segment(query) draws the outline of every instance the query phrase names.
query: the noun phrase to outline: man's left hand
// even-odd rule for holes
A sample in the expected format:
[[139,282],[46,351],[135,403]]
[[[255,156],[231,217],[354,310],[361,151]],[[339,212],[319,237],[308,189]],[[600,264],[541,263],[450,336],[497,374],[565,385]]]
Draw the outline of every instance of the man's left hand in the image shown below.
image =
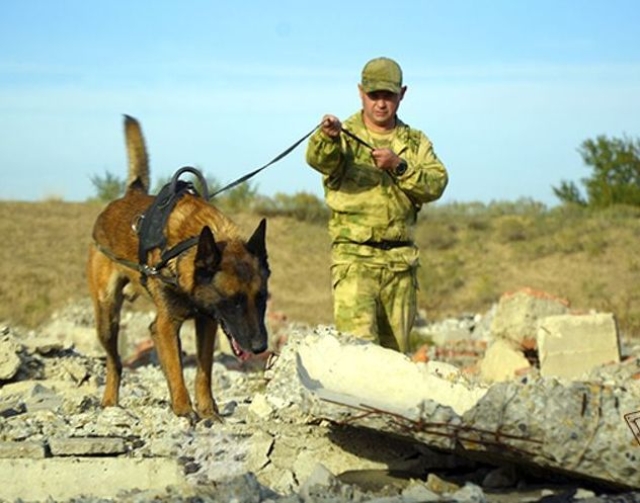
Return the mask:
[[371,154],[373,159],[376,166],[381,169],[387,171],[394,171],[401,161],[401,158],[397,155],[390,149],[386,148],[381,149],[376,149],[372,150]]

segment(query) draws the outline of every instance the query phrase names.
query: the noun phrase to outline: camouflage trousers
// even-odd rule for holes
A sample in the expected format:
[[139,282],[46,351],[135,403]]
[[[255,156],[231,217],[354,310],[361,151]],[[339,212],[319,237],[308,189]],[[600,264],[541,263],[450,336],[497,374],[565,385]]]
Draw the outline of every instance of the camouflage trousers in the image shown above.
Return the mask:
[[334,249],[334,262],[331,269],[332,277],[334,308],[334,320],[337,330],[375,343],[385,347],[405,353],[409,350],[409,335],[415,320],[417,291],[417,258],[413,264],[404,260],[382,263],[379,256],[372,260],[352,257],[351,261],[336,260],[336,254]]

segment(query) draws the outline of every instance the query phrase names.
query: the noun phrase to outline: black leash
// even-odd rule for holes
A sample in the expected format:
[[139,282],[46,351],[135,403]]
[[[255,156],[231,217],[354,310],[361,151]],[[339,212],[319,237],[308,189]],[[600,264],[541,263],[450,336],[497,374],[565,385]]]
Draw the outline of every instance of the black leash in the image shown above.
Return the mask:
[[[323,123],[320,123],[289,147],[266,164],[224,186],[213,193],[209,195],[204,195],[205,199],[212,199],[217,195],[238,185],[248,180],[256,175],[263,170],[279,161],[290,153],[315,132]],[[346,129],[342,127],[341,131],[352,139],[371,150],[374,150],[375,148],[362,139],[357,136]]]
[[357,142],[371,150],[375,150],[375,148],[359,137],[352,133],[348,130],[344,128],[341,128],[341,131],[349,137],[353,139]]
[[263,170],[282,159],[286,156],[316,131],[322,124],[319,124],[289,147],[266,164],[255,170],[239,178],[208,196],[209,200],[213,198],[217,195],[238,185],[248,180]]
[[[202,198],[207,200],[246,181],[265,169],[288,155],[320,127],[322,123],[316,126],[293,144],[266,164],[239,178],[213,193],[209,195],[205,178],[200,171],[195,168],[187,166],[181,168],[175,173],[170,182],[163,187],[150,208],[146,210],[141,219],[142,225],[136,231],[139,236],[139,263],[118,257],[109,249],[95,242],[96,247],[105,255],[124,266],[136,270],[142,274],[141,283],[146,287],[146,277],[156,277],[168,284],[177,286],[177,278],[162,275],[161,270],[165,268],[168,262],[197,244],[199,237],[192,237],[181,242],[169,249],[166,249],[166,239],[164,235],[164,228],[170,213],[177,201],[183,194],[188,193],[199,195],[192,183],[179,180],[180,176],[187,171],[195,176],[201,184]],[[160,260],[154,265],[146,264],[147,254],[153,248],[158,248],[162,250]],[[342,132],[370,150],[375,150],[372,146],[343,127]],[[393,247],[407,244],[403,242],[399,245],[394,243]]]

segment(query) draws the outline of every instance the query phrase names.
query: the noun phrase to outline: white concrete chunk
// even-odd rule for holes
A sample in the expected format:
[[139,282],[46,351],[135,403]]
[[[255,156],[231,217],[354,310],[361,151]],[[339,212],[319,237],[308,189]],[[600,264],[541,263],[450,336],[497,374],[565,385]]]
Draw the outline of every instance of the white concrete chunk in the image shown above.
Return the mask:
[[299,350],[298,373],[305,387],[323,398],[331,399],[356,406],[364,406],[401,414],[410,418],[419,411],[425,400],[432,400],[443,406],[451,407],[457,414],[461,415],[476,404],[486,392],[486,387],[470,386],[456,367],[442,362],[415,363],[401,353],[368,343],[344,343],[331,336],[325,336],[300,346]]
[[545,377],[551,376],[576,379],[596,367],[601,365],[620,361],[620,353],[618,333],[615,319],[612,313],[599,313],[584,315],[562,315],[546,317],[539,321],[537,336],[540,363],[541,375]]
[[518,371],[530,368],[531,365],[522,352],[514,349],[512,343],[502,339],[496,339],[488,348],[480,364],[480,374],[483,380],[490,383],[510,380],[515,378]]

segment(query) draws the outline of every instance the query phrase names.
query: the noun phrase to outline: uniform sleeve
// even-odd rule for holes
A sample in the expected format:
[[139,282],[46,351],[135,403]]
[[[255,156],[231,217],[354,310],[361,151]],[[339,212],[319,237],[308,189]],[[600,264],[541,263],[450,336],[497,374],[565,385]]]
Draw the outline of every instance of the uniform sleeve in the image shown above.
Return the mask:
[[417,204],[422,204],[439,199],[443,193],[448,183],[448,174],[445,167],[435,153],[432,143],[424,134],[420,133],[418,149],[415,153],[411,152],[406,155],[400,155],[407,163],[407,169],[405,173],[396,178],[398,186]]
[[326,177],[335,178],[339,178],[343,172],[346,164],[340,138],[332,138],[319,129],[310,138],[307,146],[306,157],[307,163]]

